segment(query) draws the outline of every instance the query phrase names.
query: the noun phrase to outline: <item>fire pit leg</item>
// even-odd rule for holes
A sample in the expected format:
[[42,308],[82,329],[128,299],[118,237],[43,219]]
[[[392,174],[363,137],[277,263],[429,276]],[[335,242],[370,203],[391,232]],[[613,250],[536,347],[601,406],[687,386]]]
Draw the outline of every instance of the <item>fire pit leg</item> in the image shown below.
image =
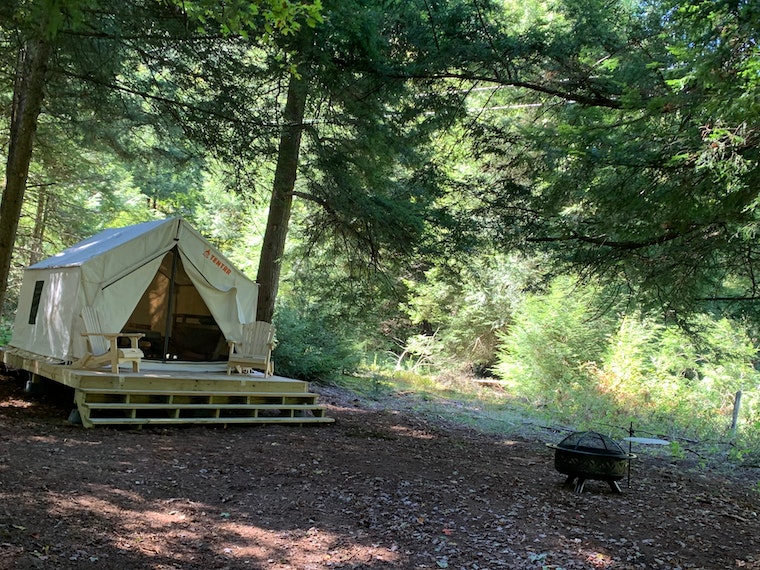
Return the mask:
[[576,485],[575,486],[574,492],[578,494],[580,494],[583,492],[586,480],[585,478],[581,477],[579,477]]
[[615,480],[609,480],[608,482],[611,488],[614,493],[622,493],[622,491],[617,481]]

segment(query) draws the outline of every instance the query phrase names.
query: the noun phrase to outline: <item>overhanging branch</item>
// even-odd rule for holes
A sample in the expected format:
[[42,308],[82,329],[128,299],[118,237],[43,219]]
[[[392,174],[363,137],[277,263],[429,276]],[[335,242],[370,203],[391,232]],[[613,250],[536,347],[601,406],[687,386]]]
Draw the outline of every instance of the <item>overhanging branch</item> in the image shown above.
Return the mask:
[[617,241],[613,240],[607,236],[590,236],[575,234],[571,234],[564,236],[553,236],[526,238],[526,242],[537,243],[557,242],[570,241],[577,241],[614,249],[633,250],[659,245],[687,236],[694,231],[682,232],[669,231],[659,236],[646,240],[629,240]]
[[514,87],[527,89],[535,92],[553,96],[568,101],[572,101],[582,105],[615,109],[620,109],[624,106],[621,101],[611,97],[605,97],[599,94],[591,95],[576,92],[566,91],[553,87],[529,82],[513,80],[502,80],[497,77],[475,74],[453,73],[413,74],[401,74],[389,74],[393,79],[418,80],[437,80],[454,79],[462,81],[470,81],[484,83],[491,83],[506,87]]
[[123,85],[102,81],[90,76],[86,76],[69,72],[64,70],[59,70],[61,74],[69,77],[110,89],[149,100],[155,101],[169,107],[183,109],[203,115],[215,117],[233,123],[240,123],[268,128],[278,128],[281,126],[277,123],[271,123],[248,121],[250,122],[242,122],[239,117],[234,117],[217,111],[211,108],[207,108],[177,100],[137,90]]

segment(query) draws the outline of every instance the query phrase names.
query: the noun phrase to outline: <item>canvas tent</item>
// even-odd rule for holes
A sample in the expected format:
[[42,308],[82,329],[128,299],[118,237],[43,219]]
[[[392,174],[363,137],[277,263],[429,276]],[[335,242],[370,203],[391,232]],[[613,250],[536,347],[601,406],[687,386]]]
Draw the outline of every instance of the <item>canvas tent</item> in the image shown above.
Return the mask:
[[87,306],[96,312],[103,332],[144,332],[143,347],[147,358],[191,360],[223,359],[225,352],[225,339],[240,339],[243,324],[255,321],[258,286],[238,270],[219,252],[183,219],[171,218],[102,232],[73,246],[62,252],[25,269],[13,333],[10,346],[61,361],[73,361],[86,354],[85,325],[81,314]]

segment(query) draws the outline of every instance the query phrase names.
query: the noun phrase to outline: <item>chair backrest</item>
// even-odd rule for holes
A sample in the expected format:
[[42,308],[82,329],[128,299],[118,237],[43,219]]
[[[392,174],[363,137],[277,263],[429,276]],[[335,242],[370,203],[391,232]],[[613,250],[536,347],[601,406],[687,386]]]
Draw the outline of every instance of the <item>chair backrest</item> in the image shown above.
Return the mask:
[[260,320],[255,322],[243,325],[243,337],[237,348],[238,352],[245,355],[266,355],[271,351],[274,339],[275,331],[275,327],[271,324]]
[[[93,307],[84,307],[81,314],[84,324],[86,333],[99,333],[103,332],[100,324],[98,312]],[[94,355],[99,355],[104,354],[109,351],[109,344],[103,336],[89,334],[87,337],[91,350]]]

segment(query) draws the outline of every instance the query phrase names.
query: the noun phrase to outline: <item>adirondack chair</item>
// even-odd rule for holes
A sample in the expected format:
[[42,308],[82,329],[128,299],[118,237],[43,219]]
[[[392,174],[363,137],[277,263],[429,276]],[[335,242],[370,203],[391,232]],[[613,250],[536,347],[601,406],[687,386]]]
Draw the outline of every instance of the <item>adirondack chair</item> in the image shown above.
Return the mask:
[[271,354],[274,344],[275,327],[269,323],[261,321],[243,325],[243,335],[241,341],[228,341],[229,351],[227,372],[229,376],[233,368],[240,374],[245,369],[255,369],[262,370],[267,378],[273,374],[273,363],[271,359]]
[[[120,364],[131,363],[133,372],[140,372],[140,361],[145,355],[138,346],[139,339],[146,335],[142,333],[104,333],[101,328],[98,313],[92,307],[85,307],[82,311],[81,315],[87,332],[82,333],[87,339],[91,351],[76,364],[85,368],[99,368],[110,363],[112,373],[118,374]],[[130,347],[118,347],[118,338],[128,338],[130,342]]]

